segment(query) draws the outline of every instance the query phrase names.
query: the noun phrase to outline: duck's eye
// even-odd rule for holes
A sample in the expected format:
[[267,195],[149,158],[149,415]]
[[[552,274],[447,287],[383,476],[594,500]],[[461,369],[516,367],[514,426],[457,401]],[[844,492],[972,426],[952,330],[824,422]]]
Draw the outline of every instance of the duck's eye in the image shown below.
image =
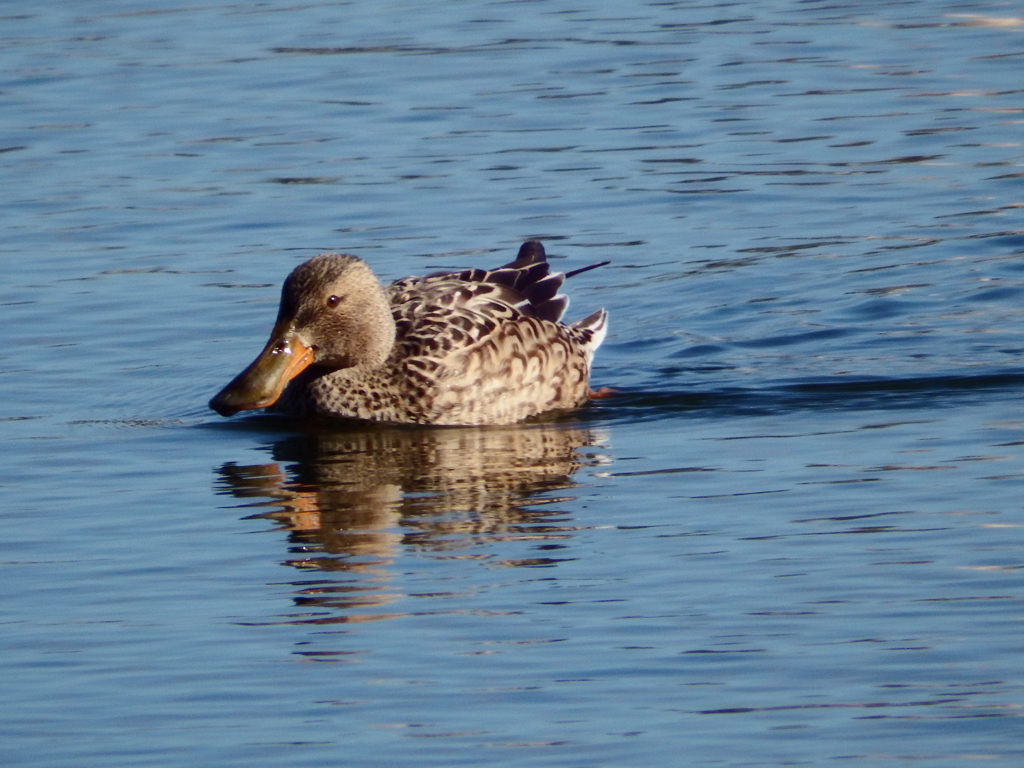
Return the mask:
[[339,296],[335,295],[330,295],[327,300],[327,305],[330,307],[337,307],[341,300]]

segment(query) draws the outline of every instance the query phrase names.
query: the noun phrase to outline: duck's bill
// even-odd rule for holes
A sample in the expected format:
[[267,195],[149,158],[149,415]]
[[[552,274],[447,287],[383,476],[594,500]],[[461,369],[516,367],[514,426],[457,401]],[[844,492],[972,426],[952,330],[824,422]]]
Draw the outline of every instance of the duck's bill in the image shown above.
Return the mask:
[[295,336],[294,332],[286,331],[282,333],[275,333],[266,347],[253,363],[234,379],[209,402],[210,408],[226,418],[240,411],[267,408],[278,401],[289,382],[314,362],[314,351]]

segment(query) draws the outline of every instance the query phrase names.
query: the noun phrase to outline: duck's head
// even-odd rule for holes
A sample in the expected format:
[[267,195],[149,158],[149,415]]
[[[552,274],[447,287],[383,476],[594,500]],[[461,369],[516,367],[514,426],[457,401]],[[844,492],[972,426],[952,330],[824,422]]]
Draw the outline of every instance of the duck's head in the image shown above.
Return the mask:
[[339,254],[323,254],[295,268],[284,283],[278,317],[269,341],[257,359],[209,402],[210,408],[225,417],[243,410],[266,408],[276,403],[290,381],[310,366],[333,370],[357,366],[379,367],[388,356],[394,344],[395,327],[386,296],[377,278],[366,264],[356,257]]

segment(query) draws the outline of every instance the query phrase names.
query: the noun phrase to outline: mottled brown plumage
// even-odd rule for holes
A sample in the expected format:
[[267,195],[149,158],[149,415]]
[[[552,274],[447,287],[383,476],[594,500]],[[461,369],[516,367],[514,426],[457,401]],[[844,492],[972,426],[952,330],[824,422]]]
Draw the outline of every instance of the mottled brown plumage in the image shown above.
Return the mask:
[[254,363],[211,400],[211,407],[226,417],[240,410],[264,407],[299,416],[319,415],[387,422],[450,425],[509,424],[547,412],[573,409],[588,401],[590,362],[606,331],[606,311],[600,310],[571,326],[559,322],[569,300],[558,292],[566,275],[550,272],[542,244],[531,240],[523,245],[516,260],[494,271],[474,269],[402,279],[384,289],[366,264],[353,256],[330,254],[318,256],[295,269],[285,282],[279,314],[270,342]]

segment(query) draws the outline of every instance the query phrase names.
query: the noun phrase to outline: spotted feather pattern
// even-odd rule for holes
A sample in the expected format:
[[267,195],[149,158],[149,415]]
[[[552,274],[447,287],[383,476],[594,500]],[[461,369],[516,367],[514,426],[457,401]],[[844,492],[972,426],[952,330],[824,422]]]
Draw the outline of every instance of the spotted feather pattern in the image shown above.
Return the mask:
[[358,367],[299,377],[279,406],[284,410],[305,415],[311,413],[387,422],[435,424],[509,424],[547,412],[577,408],[588,400],[591,361],[606,332],[606,311],[600,310],[572,326],[560,322],[569,300],[559,292],[566,275],[551,272],[540,242],[526,242],[515,261],[492,271],[476,269],[406,278],[384,288],[396,326],[395,345],[383,366],[371,369]]

